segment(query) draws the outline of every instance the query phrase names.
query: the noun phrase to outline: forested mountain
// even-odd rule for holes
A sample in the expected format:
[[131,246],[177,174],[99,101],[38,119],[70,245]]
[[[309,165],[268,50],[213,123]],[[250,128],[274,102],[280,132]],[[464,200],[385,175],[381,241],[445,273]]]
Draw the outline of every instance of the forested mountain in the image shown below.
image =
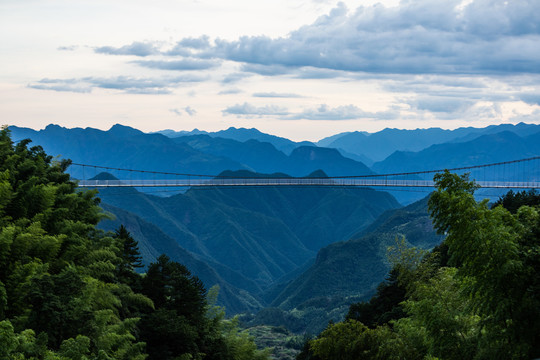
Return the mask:
[[506,131],[499,133],[484,135],[469,141],[433,145],[419,152],[396,152],[383,161],[373,165],[373,169],[378,172],[383,173],[388,171],[395,172],[407,171],[413,169],[418,171],[432,169],[440,169],[494,163],[536,156],[540,153],[540,132],[521,137],[512,132]]
[[[351,303],[369,299],[388,272],[387,248],[395,243],[396,237],[404,236],[408,244],[429,250],[443,239],[434,233],[427,211],[427,199],[402,208],[393,196],[385,192],[358,188],[272,187],[232,188],[191,188],[184,193],[167,197],[144,194],[132,188],[106,188],[99,191],[103,208],[117,217],[100,223],[101,229],[116,230],[122,223],[139,242],[144,264],[148,266],[158,261],[160,253],[167,253],[171,260],[181,262],[208,287],[216,284],[221,287],[219,302],[233,312],[255,312],[265,306],[271,306],[254,315],[246,315],[244,320],[250,324],[287,325],[291,330],[317,332],[323,329],[329,320],[340,321]],[[374,172],[361,162],[342,156],[338,150],[274,139],[253,129],[229,129],[220,134],[184,134],[178,137],[143,133],[132,128],[116,125],[108,131],[92,129],[66,129],[52,125],[41,131],[13,127],[14,140],[32,138],[53,154],[85,163],[159,171],[217,174],[236,177],[281,176],[326,176],[370,174]],[[540,154],[540,132],[528,134],[538,126],[521,124],[481,129],[460,129],[450,132],[434,129],[422,130],[416,133],[419,148],[433,141],[450,141],[429,146],[417,152],[398,151],[373,166],[374,171],[382,173],[474,165],[534,156]],[[328,139],[328,144],[349,138],[353,147],[355,135],[378,140],[375,146],[385,151],[392,147],[408,146],[413,133],[388,129],[378,134],[349,134]],[[402,200],[426,195],[426,193],[397,192]]]
[[[129,127],[117,125],[106,131],[89,128],[84,129],[78,128],[68,129],[55,125],[49,125],[44,130],[36,131],[15,127],[10,127],[15,141],[30,137],[34,144],[42,146],[47,152],[66,159],[70,159],[74,162],[95,165],[138,169],[167,172],[187,172],[203,174],[214,174],[227,170],[245,169],[246,167],[230,159],[206,154],[196,150],[185,144],[175,143],[172,139],[160,134],[146,134]],[[81,178],[83,174],[74,174]]]
[[[107,212],[114,215],[113,219],[104,219],[98,225],[100,229],[114,231],[124,225],[138,243],[143,265],[147,266],[151,263],[156,261],[161,254],[166,254],[173,261],[183,264],[209,288],[215,285],[219,285],[218,301],[221,306],[225,306],[229,313],[238,313],[246,311],[256,311],[262,307],[261,301],[255,298],[253,294],[261,293],[260,285],[225,266],[206,260],[202,260],[193,254],[182,248],[174,239],[167,235],[156,226],[125,210],[101,202],[100,206]],[[234,287],[231,283],[239,284],[242,288]],[[145,267],[139,271],[145,271]]]
[[[133,189],[104,189],[100,191],[100,196],[105,204],[124,209],[157,226],[182,247],[196,254],[203,260],[220,264],[258,284],[261,288],[269,286],[278,278],[296,269],[314,256],[320,248],[336,241],[345,240],[368,225],[379,215],[387,209],[397,208],[399,204],[388,194],[368,189],[323,188],[314,187],[300,188],[260,187],[256,188],[212,188],[189,189],[186,193],[165,198],[142,194]],[[250,291],[240,279],[227,279],[232,285]]]
[[138,245],[122,225],[113,234],[97,230],[96,225],[104,217],[95,191],[79,191],[66,172],[69,161],[55,161],[39,147],[28,147],[29,141],[12,142],[9,131],[3,128],[0,132],[0,359],[95,360],[112,359],[116,360],[231,359],[268,359],[267,352],[258,351],[251,338],[239,331],[237,320],[225,320],[223,310],[212,303],[216,288],[207,294],[202,282],[184,266],[163,255],[147,266],[144,277],[133,270],[141,266]]
[[[314,264],[302,274],[284,286],[279,286],[267,292],[267,299],[273,299],[271,305],[280,309],[286,313],[293,309],[292,314],[302,313],[305,319],[295,319],[289,314],[289,325],[300,327],[305,326],[312,332],[321,331],[330,320],[340,320],[353,300],[369,298],[379,283],[384,279],[390,268],[387,258],[387,248],[395,244],[397,238],[404,237],[409,244],[425,249],[431,249],[442,241],[443,237],[435,233],[428,214],[427,202],[428,197],[406,207],[388,211],[384,213],[368,227],[356,235],[352,236],[352,240],[335,243],[321,249],[318,253]],[[264,312],[259,316],[266,317]],[[296,324],[303,321],[302,325]]]
[[[15,141],[30,137],[34,143],[42,146],[46,151],[71,160],[76,163],[164,172],[216,175],[223,171],[246,169],[263,173],[281,172],[293,176],[306,176],[317,170],[322,170],[330,176],[341,175],[365,175],[373,172],[362,163],[342,156],[337,150],[299,144],[280,137],[277,145],[284,143],[289,144],[287,155],[269,142],[261,141],[276,139],[269,135],[263,134],[254,129],[237,129],[214,133],[215,137],[207,135],[189,135],[170,138],[161,134],[147,134],[129,127],[117,125],[106,131],[89,128],[66,129],[55,125],[49,125],[44,130],[38,131],[23,128],[11,127]],[[73,175],[79,178],[84,176],[79,169],[73,169]],[[217,137],[218,134],[231,135],[230,138]],[[247,138],[253,134],[254,139]]]
[[249,140],[254,140],[271,144],[278,150],[288,155],[298,146],[314,146],[314,144],[306,141],[297,143],[285,138],[263,133],[254,128],[249,129],[231,127],[227,129],[215,132],[202,132],[196,129],[190,132],[177,132],[165,130],[158,132],[173,138],[178,138],[183,136],[198,135],[203,133],[213,138],[219,138],[235,140],[239,142],[245,142]]
[[[494,134],[505,131],[511,132],[519,136],[524,137],[536,133],[540,131],[540,125],[527,124],[521,123],[516,125],[506,124],[489,126],[485,128],[460,128],[453,130],[444,130],[439,128],[419,129],[413,130],[385,129],[375,133],[355,132],[339,134],[320,140],[317,144],[322,146],[341,149],[349,153],[367,157],[375,162],[380,162],[396,151],[409,152],[417,152],[436,144],[441,144],[449,142],[464,142],[473,140],[478,137],[485,135]],[[411,167],[407,170],[415,170],[415,168]]]
[[378,287],[377,292],[369,301],[351,305],[345,321],[331,324],[314,340],[307,342],[297,360],[314,359],[326,360],[341,359],[408,359],[415,360],[439,358],[452,360],[471,359],[532,359],[540,357],[540,316],[539,237],[540,233],[539,196],[534,192],[506,195],[490,209],[486,201],[477,202],[474,197],[476,186],[467,177],[445,172],[436,176],[437,190],[429,199],[429,211],[438,232],[447,235],[442,245],[428,253],[399,244],[391,249],[392,269],[390,277]]
[[278,150],[270,143],[251,139],[244,142],[205,135],[194,135],[174,138],[177,143],[185,143],[197,150],[211,155],[225,157],[233,159],[256,172],[270,174],[279,172],[294,176],[305,176],[317,170],[323,170],[329,176],[352,175],[366,175],[374,173],[362,163],[342,156],[337,150],[312,146],[299,146],[292,150],[289,156]]

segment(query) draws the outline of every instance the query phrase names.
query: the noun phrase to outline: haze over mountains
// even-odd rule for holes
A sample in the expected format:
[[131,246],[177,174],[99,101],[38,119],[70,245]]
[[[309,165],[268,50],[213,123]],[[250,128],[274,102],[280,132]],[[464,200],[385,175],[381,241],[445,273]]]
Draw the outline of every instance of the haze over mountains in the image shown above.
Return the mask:
[[[317,330],[329,319],[338,318],[351,300],[369,296],[388,270],[384,252],[397,236],[405,235],[409,244],[430,249],[442,240],[433,231],[426,211],[426,192],[406,192],[351,188],[260,187],[256,188],[213,188],[189,189],[184,193],[166,197],[171,193],[144,194],[133,188],[112,188],[99,190],[103,208],[116,218],[102,222],[102,229],[113,230],[123,223],[138,242],[146,265],[162,253],[184,264],[208,286],[221,285],[220,302],[231,312],[254,312],[267,306],[273,306],[250,321],[255,322],[274,317],[287,318],[303,329]],[[538,156],[540,152],[540,125],[518,124],[451,130],[433,129],[404,130],[388,129],[372,134],[358,132],[333,135],[316,143],[296,142],[250,129],[229,129],[213,133],[203,131],[147,133],[117,124],[107,131],[88,128],[67,129],[53,124],[40,131],[12,126],[13,141],[29,138],[51,155],[71,159],[76,163],[163,172],[240,176],[318,176],[368,175],[475,165]],[[120,176],[115,174],[85,173],[73,166],[72,176],[80,178]],[[294,318],[298,308],[310,321]],[[404,209],[401,204],[412,204]]]

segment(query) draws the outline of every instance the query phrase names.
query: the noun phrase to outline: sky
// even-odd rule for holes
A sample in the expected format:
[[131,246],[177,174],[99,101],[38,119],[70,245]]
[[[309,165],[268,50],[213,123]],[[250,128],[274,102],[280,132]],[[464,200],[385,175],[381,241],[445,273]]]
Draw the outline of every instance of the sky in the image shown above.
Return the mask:
[[105,130],[118,123],[149,132],[166,129],[218,131],[232,126],[250,128],[296,140],[315,141],[341,132],[360,131],[374,132],[387,128],[411,129],[437,127],[452,129],[465,126],[480,127],[494,124],[522,122],[540,124],[540,1],[536,0],[348,0],[344,1],[308,0],[0,0],[0,123],[41,129],[52,123],[67,127],[91,127]]

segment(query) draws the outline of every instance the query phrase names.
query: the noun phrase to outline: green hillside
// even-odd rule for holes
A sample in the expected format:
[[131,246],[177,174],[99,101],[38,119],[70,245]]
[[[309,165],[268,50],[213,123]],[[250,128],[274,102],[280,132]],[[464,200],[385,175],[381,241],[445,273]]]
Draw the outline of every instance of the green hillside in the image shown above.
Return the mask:
[[[185,193],[165,198],[142,194],[133,189],[104,189],[99,193],[104,202],[117,208],[125,209],[159,228],[183,248],[197,255],[199,259],[221,265],[256,283],[261,289],[270,286],[275,280],[293,271],[312,258],[320,248],[336,241],[345,240],[368,225],[385,210],[400,206],[389,194],[368,189],[258,187],[254,188],[214,188],[192,189]],[[243,281],[226,279],[234,286],[249,291]]]
[[[410,244],[422,248],[429,249],[440,243],[443,237],[435,233],[428,214],[427,198],[406,207],[385,212],[370,226],[360,233],[352,240],[335,243],[321,249],[318,253],[315,263],[302,274],[285,285],[279,285],[268,291],[274,297],[271,305],[277,308],[273,311],[283,317],[283,321],[296,331],[308,329],[311,333],[321,331],[330,320],[339,321],[347,311],[350,303],[369,298],[391,269],[387,257],[387,248],[395,244],[396,237],[405,237]],[[253,323],[261,322],[261,317],[268,318],[264,312],[252,319]]]
[[[226,307],[229,312],[234,313],[245,311],[253,311],[262,307],[261,303],[250,294],[258,294],[261,290],[257,283],[244,277],[240,274],[222,265],[208,261],[200,260],[193,254],[180,247],[176,241],[164,233],[156,226],[127,211],[102,203],[101,207],[110,214],[114,213],[114,219],[104,219],[99,224],[99,228],[111,231],[115,231],[122,224],[129,230],[134,239],[138,242],[143,264],[147,266],[151,263],[156,261],[161,254],[167,254],[171,259],[184,265],[193,273],[209,288],[215,285],[219,285],[220,289],[218,297],[219,304]],[[235,287],[231,283],[240,284],[242,289]]]
[[251,337],[239,331],[237,319],[226,320],[222,309],[214,305],[217,287],[208,293],[200,280],[181,264],[163,255],[147,266],[144,276],[133,271],[142,266],[137,242],[122,225],[112,234],[95,228],[104,215],[95,191],[81,191],[65,172],[69,161],[55,161],[39,147],[28,147],[29,141],[12,142],[9,130],[3,127],[0,133],[0,359],[93,360],[114,360],[235,359],[268,359],[267,352],[258,350]]

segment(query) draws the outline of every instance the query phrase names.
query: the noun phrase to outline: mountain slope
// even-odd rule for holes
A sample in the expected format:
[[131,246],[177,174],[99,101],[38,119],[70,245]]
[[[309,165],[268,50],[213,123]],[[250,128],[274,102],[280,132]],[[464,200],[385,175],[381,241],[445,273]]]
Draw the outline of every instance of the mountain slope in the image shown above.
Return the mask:
[[410,244],[423,248],[430,248],[440,243],[442,237],[436,234],[433,229],[427,211],[427,198],[403,208],[388,211],[381,215],[372,225],[356,235],[361,237],[356,239],[332,244],[320,250],[314,263],[309,269],[296,279],[288,284],[280,294],[272,301],[272,305],[286,310],[306,306],[301,304],[312,302],[319,298],[362,296],[369,296],[378,284],[383,280],[389,269],[389,265],[386,260],[386,247],[393,245],[397,236],[404,236]]
[[374,170],[381,173],[409,171],[413,169],[417,171],[432,169],[442,169],[493,163],[519,159],[538,155],[540,151],[540,144],[536,141],[539,136],[535,134],[524,138],[508,131],[484,135],[469,141],[458,143],[448,143],[431,146],[419,152],[396,152],[383,161],[373,165]]
[[[174,261],[181,263],[200,278],[208,289],[215,285],[219,285],[220,289],[218,300],[220,305],[224,306],[232,313],[258,310],[262,304],[250,294],[255,294],[261,290],[254,282],[227,268],[210,262],[202,261],[195,256],[179,246],[177,242],[161,231],[158,227],[125,210],[103,203],[100,205],[105,211],[115,215],[114,219],[103,220],[99,225],[102,230],[115,231],[122,223],[138,243],[143,260],[145,266],[154,261],[162,254],[166,254]],[[242,285],[243,290],[231,285],[231,281]]]
[[[232,170],[246,168],[240,164],[227,158],[206,154],[191,148],[188,144],[176,143],[171,139],[161,134],[146,134],[126,126],[116,125],[109,130],[105,131],[89,128],[83,129],[79,128],[68,129],[55,125],[49,125],[44,130],[36,131],[9,126],[15,141],[25,138],[31,138],[34,145],[41,145],[48,153],[71,159],[77,163],[125,168],[129,168],[167,172],[177,172],[209,174],[216,174],[225,170]],[[81,177],[81,173],[76,176]]]
[[243,142],[250,140],[257,140],[260,142],[267,142],[273,145],[277,149],[289,155],[296,147],[303,145],[309,145],[313,146],[314,144],[307,142],[296,143],[288,139],[263,133],[254,128],[249,129],[243,128],[237,128],[231,127],[226,130],[210,133],[210,136],[215,137],[228,138]]
[[421,129],[411,130],[387,129],[371,134],[360,132],[345,133],[336,135],[323,139],[316,144],[323,146],[341,149],[349,153],[365,156],[379,162],[383,160],[396,151],[404,151],[415,152],[420,151],[432,145],[450,142],[461,142],[470,141],[481,136],[507,131],[512,132],[519,136],[525,136],[540,131],[540,125],[528,124],[521,123],[516,125],[506,124],[489,126],[485,128],[460,128],[453,130],[445,130],[438,128]]
[[[294,270],[313,257],[318,249],[333,242],[345,239],[368,225],[385,210],[398,207],[398,203],[388,194],[367,189],[321,188],[317,187],[299,188],[260,187],[252,188],[213,188],[191,189],[185,193],[165,198],[142,194],[133,189],[113,188],[100,190],[100,196],[105,203],[119,208],[126,209],[158,227],[182,247],[200,256],[202,260],[218,263],[239,273],[263,287],[267,287],[277,279]],[[232,284],[241,288],[241,284]]]

